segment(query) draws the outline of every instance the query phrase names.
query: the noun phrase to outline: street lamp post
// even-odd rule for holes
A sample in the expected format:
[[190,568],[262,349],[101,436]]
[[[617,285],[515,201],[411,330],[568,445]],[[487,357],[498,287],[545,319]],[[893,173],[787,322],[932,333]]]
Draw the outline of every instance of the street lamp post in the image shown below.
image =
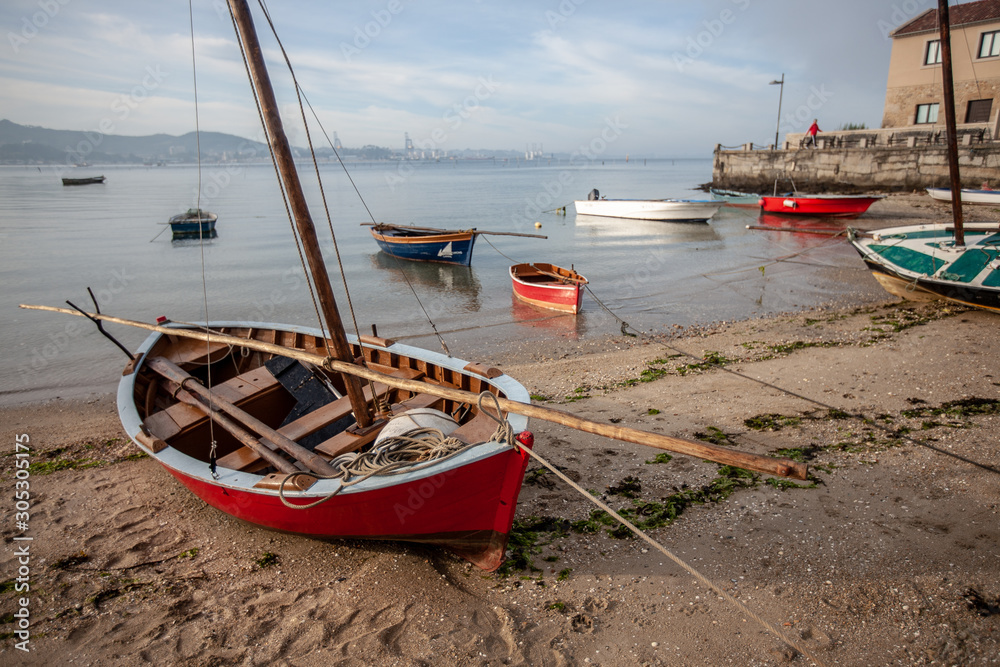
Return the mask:
[[781,107],[783,95],[784,75],[783,73],[780,80],[772,80],[768,85],[779,85],[780,87],[779,95],[778,118],[775,137],[774,148],[776,151],[778,148],[778,144],[780,127]]

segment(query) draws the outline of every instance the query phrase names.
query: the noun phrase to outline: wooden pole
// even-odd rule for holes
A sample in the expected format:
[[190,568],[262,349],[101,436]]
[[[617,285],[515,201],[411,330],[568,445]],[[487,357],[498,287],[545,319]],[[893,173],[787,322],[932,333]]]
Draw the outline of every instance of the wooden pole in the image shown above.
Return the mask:
[[[165,358],[156,357],[145,360],[145,365],[158,374],[176,383],[189,392],[209,401],[212,406],[234,418],[250,429],[268,440],[305,465],[312,471],[320,475],[329,476],[338,473],[326,460],[278,432],[253,416],[215,394],[198,382],[190,382],[184,384],[186,380],[194,379],[188,373]],[[210,413],[209,405],[205,405],[203,410]],[[252,448],[260,454],[260,449]]]
[[940,43],[942,63],[942,75],[943,101],[945,113],[947,143],[954,225],[954,245],[958,248],[965,247],[961,193],[961,183],[958,159],[956,116],[950,40],[950,18],[948,0],[938,0],[938,14],[940,29]]
[[[582,431],[696,457],[759,472],[805,480],[808,472],[807,465],[793,461],[751,454],[728,448],[651,433],[632,428],[612,426],[589,420],[558,410],[498,397],[501,410],[564,425]],[[170,335],[226,344],[278,355],[322,366],[340,372],[354,375],[408,391],[432,395],[465,403],[476,403],[479,394],[418,381],[395,378],[364,367],[269,343],[216,333],[159,326],[106,315],[90,314],[95,318]],[[80,312],[62,308],[21,304],[21,308],[83,316]]]
[[[291,207],[295,222],[323,314],[334,348],[334,357],[345,362],[353,362],[315,229],[295,167],[293,157],[287,140],[250,12],[245,0],[229,0],[229,5],[238,28],[238,35],[242,42],[260,104],[266,130]],[[357,378],[349,376],[344,378],[348,395],[359,425],[364,428],[372,423],[361,385]]]
[[786,227],[777,227],[761,225],[746,225],[746,229],[754,230],[799,233],[805,233],[821,235],[838,236],[847,234],[847,229],[842,230],[832,229],[814,229]]

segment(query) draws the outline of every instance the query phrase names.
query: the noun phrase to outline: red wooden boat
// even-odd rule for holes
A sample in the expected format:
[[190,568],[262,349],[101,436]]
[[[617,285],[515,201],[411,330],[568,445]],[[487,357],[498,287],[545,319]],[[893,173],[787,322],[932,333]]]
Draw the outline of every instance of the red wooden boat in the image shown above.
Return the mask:
[[[281,342],[286,350],[323,355],[326,345],[317,330],[263,324],[215,323],[211,329],[237,338],[236,344],[204,342],[171,334],[153,333],[137,352],[137,360],[121,381],[118,394],[119,416],[128,435],[198,497],[231,516],[272,529],[322,538],[355,538],[411,541],[446,546],[483,569],[492,570],[501,564],[529,455],[502,440],[490,440],[498,424],[476,406],[377,384],[364,387],[367,399],[389,407],[407,423],[416,408],[440,411],[433,419],[454,422],[450,435],[470,445],[452,457],[421,464],[408,464],[393,473],[372,476],[354,484],[342,478],[316,479],[328,471],[313,467],[315,456],[338,467],[337,456],[369,447],[383,425],[367,431],[352,430],[354,420],[341,375],[275,353],[251,352],[241,344]],[[396,377],[476,392],[487,391],[528,404],[530,398],[524,387],[508,376],[440,354],[375,338],[366,338],[362,345],[351,339],[352,353],[365,359],[368,368]],[[270,461],[237,437],[256,419],[308,450],[297,459],[278,450],[279,461]],[[219,410],[228,403],[250,416],[229,417],[242,423],[236,429],[211,424],[208,407]],[[193,393],[193,382],[207,382],[211,372],[210,397],[197,406],[179,388],[181,384]],[[515,432],[525,431],[527,418],[509,414],[508,421]]]
[[795,195],[793,196],[762,196],[759,201],[762,212],[804,216],[841,217],[856,217],[866,212],[873,203],[884,197],[880,195],[815,195],[809,196]]
[[543,308],[576,314],[581,309],[583,288],[588,283],[587,279],[573,270],[546,263],[525,263],[511,266],[509,271],[511,276],[514,295],[524,302]]

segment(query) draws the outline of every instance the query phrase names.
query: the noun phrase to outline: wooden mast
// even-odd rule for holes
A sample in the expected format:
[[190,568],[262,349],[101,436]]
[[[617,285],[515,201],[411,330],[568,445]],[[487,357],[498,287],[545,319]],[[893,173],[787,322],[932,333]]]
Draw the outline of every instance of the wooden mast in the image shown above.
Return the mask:
[[938,12],[942,66],[943,101],[945,113],[946,132],[954,226],[954,246],[960,248],[965,246],[961,194],[961,183],[958,160],[956,117],[950,39],[950,18],[948,0],[938,0]]
[[[245,0],[227,0],[238,29],[238,35],[243,45],[254,86],[259,99],[264,122],[283,183],[288,196],[295,222],[323,314],[333,345],[333,357],[351,364],[353,359],[336,303],[313,223],[295,167],[289,144],[286,137],[249,8]],[[349,397],[358,425],[363,428],[373,423],[360,381],[355,376],[343,375]]]

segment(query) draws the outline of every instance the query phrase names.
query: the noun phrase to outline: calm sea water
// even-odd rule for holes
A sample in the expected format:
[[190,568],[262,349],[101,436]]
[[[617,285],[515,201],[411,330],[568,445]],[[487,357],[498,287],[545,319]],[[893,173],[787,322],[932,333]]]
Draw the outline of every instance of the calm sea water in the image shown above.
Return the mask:
[[[576,217],[571,203],[597,187],[604,196],[628,198],[707,198],[694,188],[711,180],[711,160],[609,161],[584,165],[543,160],[528,162],[480,161],[350,165],[352,183],[338,165],[323,165],[321,172],[355,316],[363,334],[376,324],[380,335],[439,350],[428,316],[456,356],[486,360],[509,341],[588,338],[617,333],[619,323],[588,294],[579,317],[554,315],[514,301],[507,270],[512,261],[541,261],[573,266],[590,280],[593,294],[635,328],[654,332],[681,325],[748,318],[818,305],[885,298],[876,286],[858,289],[863,266],[846,241],[817,235],[773,233],[746,230],[758,221],[757,211],[725,207],[709,224],[682,224]],[[86,288],[93,288],[103,312],[150,322],[162,314],[174,320],[250,320],[317,325],[273,168],[268,165],[203,165],[201,207],[219,214],[217,239],[173,242],[163,222],[195,204],[199,172],[195,166],[77,168],[64,175],[50,168],[0,167],[0,342],[0,404],[113,391],[125,357],[85,319],[18,309],[18,303],[62,306],[67,299],[88,310],[92,307]],[[379,252],[364,223],[370,221],[368,209],[377,221],[444,227],[546,234],[548,239],[482,235],[476,242],[472,268],[397,261]],[[309,167],[300,167],[346,323],[351,320],[314,174]],[[107,176],[106,184],[64,188],[59,177],[100,175]],[[109,324],[108,328],[131,349],[146,336],[143,332]],[[570,203],[567,215],[544,212]]]

